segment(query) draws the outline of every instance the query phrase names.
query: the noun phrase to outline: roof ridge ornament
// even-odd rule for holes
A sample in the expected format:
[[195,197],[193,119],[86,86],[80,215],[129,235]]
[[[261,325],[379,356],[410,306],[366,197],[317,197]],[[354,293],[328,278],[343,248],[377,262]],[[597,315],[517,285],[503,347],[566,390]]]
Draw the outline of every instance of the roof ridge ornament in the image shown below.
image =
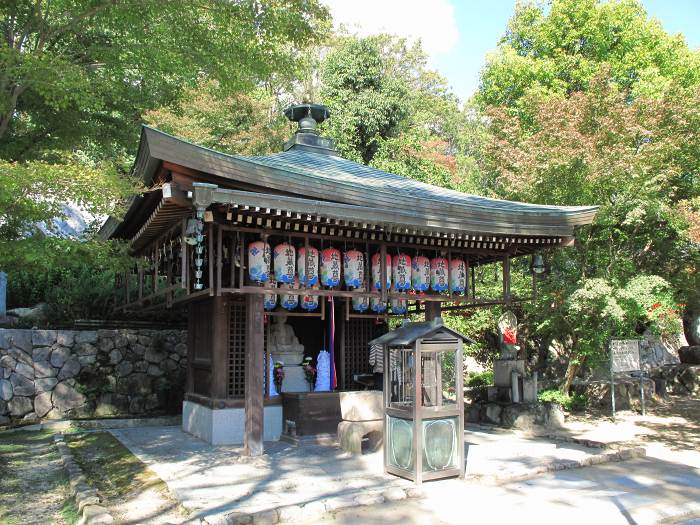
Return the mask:
[[330,117],[330,112],[325,105],[305,103],[292,105],[283,111],[285,115],[291,122],[297,122],[299,126],[294,135],[284,146],[284,151],[293,150],[302,150],[329,155],[337,155],[332,140],[320,136],[316,126]]

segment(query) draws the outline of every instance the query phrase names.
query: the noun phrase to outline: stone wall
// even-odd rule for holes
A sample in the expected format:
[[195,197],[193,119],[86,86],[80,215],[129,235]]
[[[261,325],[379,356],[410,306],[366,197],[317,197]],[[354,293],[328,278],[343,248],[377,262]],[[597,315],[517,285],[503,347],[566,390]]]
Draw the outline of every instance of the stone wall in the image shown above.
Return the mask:
[[149,415],[180,411],[183,394],[186,362],[186,332],[179,330],[108,330],[86,331],[0,329],[0,426],[11,422],[69,418]]

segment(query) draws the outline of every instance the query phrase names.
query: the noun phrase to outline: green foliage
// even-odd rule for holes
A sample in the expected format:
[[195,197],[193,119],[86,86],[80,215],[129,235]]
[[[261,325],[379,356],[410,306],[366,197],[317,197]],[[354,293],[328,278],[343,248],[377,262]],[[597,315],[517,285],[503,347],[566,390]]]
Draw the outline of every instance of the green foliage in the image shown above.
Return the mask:
[[103,215],[109,213],[119,214],[119,207],[135,190],[135,184],[127,177],[120,176],[110,164],[102,163],[91,166],[74,157],[69,157],[60,162],[52,163],[41,161],[33,161],[25,163],[11,163],[0,160],[0,241],[17,239],[36,233],[40,224],[50,231],[53,227],[53,219],[64,217],[66,203],[70,203],[95,216]]
[[0,242],[0,266],[8,275],[8,308],[31,305],[41,302],[47,303],[49,308],[49,324],[62,325],[79,318],[108,318],[112,316],[115,272],[124,271],[133,261],[127,256],[125,246],[114,242],[79,241],[67,239],[33,237],[22,240]]
[[541,402],[550,402],[559,404],[563,408],[568,411],[582,411],[586,406],[588,401],[586,396],[583,394],[566,394],[557,389],[550,389],[539,392],[538,399]]
[[648,17],[640,1],[634,0],[551,0],[543,3],[527,2],[519,3],[497,50],[488,59],[482,74],[477,100],[483,106],[506,106],[526,117],[530,113],[519,103],[529,95],[538,94],[568,96],[575,92],[588,90],[593,79],[604,66],[610,69],[612,82],[629,97],[652,96],[665,91],[671,83],[677,82],[684,87],[696,86],[700,80],[700,53],[690,50],[682,36],[666,34],[659,22]]
[[314,0],[283,0],[224,2],[201,2],[189,0],[152,0],[121,2],[109,0],[59,0],[40,3],[20,0],[3,4],[0,8],[0,27],[3,38],[0,48],[0,134],[1,142],[0,157],[12,160],[29,160],[48,150],[79,148],[97,159],[116,159],[126,150],[132,150],[137,142],[138,124],[144,112],[176,100],[184,87],[194,87],[201,78],[217,80],[230,92],[237,92],[282,71],[293,71],[297,64],[298,50],[316,40],[328,23],[328,10]]
[[494,374],[492,370],[488,370],[483,372],[472,372],[468,374],[465,381],[465,385],[470,388],[477,387],[489,386],[494,384]]

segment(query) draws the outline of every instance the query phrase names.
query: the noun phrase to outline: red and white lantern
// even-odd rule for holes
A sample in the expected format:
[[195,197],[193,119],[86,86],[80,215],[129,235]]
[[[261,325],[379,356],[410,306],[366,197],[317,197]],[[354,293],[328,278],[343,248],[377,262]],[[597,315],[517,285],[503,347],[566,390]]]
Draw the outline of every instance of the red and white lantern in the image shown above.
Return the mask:
[[448,290],[448,262],[446,258],[442,257],[437,257],[431,260],[431,288],[435,291],[440,292]]
[[273,253],[275,280],[279,283],[288,284],[293,282],[295,278],[295,260],[296,250],[290,243],[283,243],[276,246]]
[[[371,262],[372,286],[378,290],[382,288],[381,279],[381,259],[379,253],[375,253],[372,257]],[[391,267],[392,265],[391,256],[387,254],[386,257],[386,289],[391,288]]]
[[[354,296],[352,299],[353,310],[360,312],[364,312],[368,310],[370,303],[370,296]],[[359,287],[357,291],[365,291],[365,287]]]
[[462,293],[466,291],[467,279],[466,266],[464,260],[460,259],[452,259],[450,263],[450,280],[452,292],[457,293]]
[[[307,311],[313,311],[317,309],[319,305],[319,295],[311,295],[305,294],[302,298],[301,304],[301,308]],[[318,282],[312,286],[312,290],[318,290],[320,287]]]
[[403,299],[391,299],[391,310],[393,314],[405,314],[407,311],[407,300]]
[[[292,310],[296,308],[299,303],[299,297],[298,293],[287,293],[289,292],[281,294],[281,306],[288,310]],[[299,287],[298,278],[294,277],[293,283],[289,284],[282,285],[282,288],[288,290],[298,290]]]
[[411,269],[412,267],[411,280],[413,289],[418,292],[423,292],[428,290],[430,286],[431,272],[431,262],[426,256],[417,256],[413,258]]
[[248,256],[248,274],[250,279],[255,282],[265,282],[269,280],[271,250],[269,244],[262,241],[256,241],[250,243],[247,250]]
[[344,279],[345,283],[348,288],[358,288],[362,286],[364,282],[364,270],[365,272],[364,255],[362,252],[353,249],[346,252],[343,259],[343,263]]
[[301,285],[312,286],[318,283],[318,274],[319,254],[317,249],[313,247],[308,248],[308,257],[306,247],[302,247],[297,250],[298,255],[297,260],[297,267],[299,279]]
[[386,306],[387,308],[386,302],[383,301],[379,298],[372,297],[370,301],[370,307],[373,312],[378,313],[382,313],[386,311]]
[[325,286],[333,287],[340,284],[341,274],[341,256],[340,251],[334,248],[327,248],[321,251],[321,284]]
[[405,254],[400,254],[393,256],[392,263],[394,288],[398,291],[406,291],[410,289],[411,285],[411,257]]

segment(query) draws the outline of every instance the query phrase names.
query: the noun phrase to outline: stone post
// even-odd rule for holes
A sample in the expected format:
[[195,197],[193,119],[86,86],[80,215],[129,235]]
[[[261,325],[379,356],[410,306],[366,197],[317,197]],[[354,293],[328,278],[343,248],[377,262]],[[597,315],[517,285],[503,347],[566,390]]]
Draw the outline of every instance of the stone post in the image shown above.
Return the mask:
[[0,272],[0,319],[4,319],[6,315],[6,304],[7,282],[7,274],[4,272]]

